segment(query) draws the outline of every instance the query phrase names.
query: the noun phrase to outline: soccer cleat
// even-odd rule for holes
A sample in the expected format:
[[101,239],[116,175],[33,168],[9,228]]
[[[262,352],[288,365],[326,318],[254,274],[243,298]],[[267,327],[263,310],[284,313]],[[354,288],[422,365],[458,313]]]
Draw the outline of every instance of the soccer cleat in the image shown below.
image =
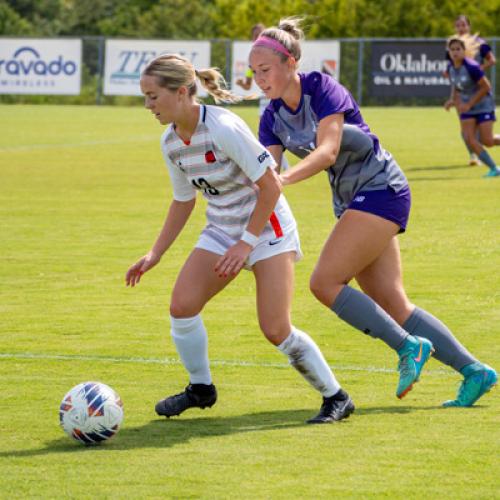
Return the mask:
[[463,368],[460,372],[465,375],[458,392],[457,399],[447,401],[443,403],[443,407],[470,407],[482,396],[487,392],[491,390],[492,387],[496,385],[498,378],[496,371],[487,365],[480,363],[472,363]]
[[409,336],[402,347],[398,352],[399,358],[398,369],[400,376],[396,396],[401,400],[412,388],[414,383],[418,381],[422,368],[434,351],[432,343],[428,340],[424,338],[415,336]]
[[180,414],[189,408],[196,407],[203,409],[214,405],[217,399],[217,392],[214,385],[196,384],[189,384],[186,388],[184,392],[168,397],[158,402],[155,407],[155,410],[158,415],[168,417],[175,416]]
[[475,154],[471,154],[470,157],[469,166],[480,166],[481,164],[480,160],[478,158]]
[[483,177],[487,178],[490,177],[496,177],[500,176],[500,168],[498,167],[494,168],[496,169],[490,169]]
[[344,391],[341,388],[335,395],[327,398],[323,396],[323,402],[319,414],[308,420],[307,423],[314,424],[319,424],[330,423],[335,421],[339,421],[345,418],[348,418],[350,414],[354,412],[355,408],[354,404],[348,394]]

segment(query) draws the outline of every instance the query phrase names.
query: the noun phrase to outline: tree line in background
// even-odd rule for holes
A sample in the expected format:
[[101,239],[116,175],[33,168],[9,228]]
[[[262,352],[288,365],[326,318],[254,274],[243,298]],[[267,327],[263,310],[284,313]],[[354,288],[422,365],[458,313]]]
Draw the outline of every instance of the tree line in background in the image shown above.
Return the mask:
[[290,16],[303,16],[307,37],[311,39],[347,37],[445,37],[453,33],[453,21],[458,14],[467,14],[472,22],[473,32],[480,32],[482,36],[497,36],[500,23],[500,2],[496,0],[482,0],[478,2],[463,0],[275,0],[268,2],[256,0],[0,0],[0,35],[31,36],[46,37],[96,35],[116,37],[184,39],[211,39],[216,38],[247,39],[252,25],[260,21],[268,26],[276,25],[280,18]]

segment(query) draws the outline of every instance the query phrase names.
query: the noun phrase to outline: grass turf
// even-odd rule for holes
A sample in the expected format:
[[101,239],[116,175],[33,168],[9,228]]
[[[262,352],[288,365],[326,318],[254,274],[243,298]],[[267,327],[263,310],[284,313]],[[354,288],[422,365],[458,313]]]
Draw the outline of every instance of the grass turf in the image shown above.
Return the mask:
[[[334,224],[327,180],[321,175],[285,190],[298,221],[305,257],[297,266],[293,322],[313,336],[358,407],[350,420],[329,426],[307,426],[303,422],[318,410],[320,399],[286,363],[281,354],[263,339],[257,328],[253,278],[247,271],[209,304],[204,313],[219,402],[211,410],[193,410],[176,419],[157,419],[152,409],[157,399],[183,388],[187,380],[168,333],[168,300],[176,274],[204,224],[202,200],[182,235],[157,268],[146,275],[136,290],[124,287],[124,272],[133,261],[148,250],[161,227],[171,193],[159,149],[160,126],[146,111],[137,108],[49,106],[0,106],[0,176],[1,188],[0,375],[0,497],[263,498],[405,497],[494,498],[500,489],[498,448],[500,401],[494,391],[471,409],[441,409],[441,401],[454,397],[460,377],[433,359],[416,388],[401,402],[394,395],[397,379],[395,355],[382,344],[354,331],[316,303],[308,291],[308,278],[323,242]],[[410,180],[414,202],[408,232],[400,237],[407,290],[411,300],[440,317],[479,359],[500,368],[499,253],[500,179],[482,179],[485,167],[468,167],[455,115],[436,108],[366,108],[363,115],[385,147],[393,153]],[[58,427],[58,405],[66,390],[84,380],[100,380],[115,388],[125,403],[125,425],[116,437],[102,446],[89,449],[69,440]],[[256,108],[236,108],[255,131],[257,126]],[[500,151],[492,150],[493,157],[500,161]]]

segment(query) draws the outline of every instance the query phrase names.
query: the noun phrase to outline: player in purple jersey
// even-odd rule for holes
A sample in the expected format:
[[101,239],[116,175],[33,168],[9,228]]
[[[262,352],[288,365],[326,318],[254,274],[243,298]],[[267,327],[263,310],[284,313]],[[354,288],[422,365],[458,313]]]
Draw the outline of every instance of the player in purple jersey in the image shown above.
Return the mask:
[[[327,172],[333,194],[335,214],[339,219],[324,246],[310,281],[311,290],[318,300],[352,326],[373,337],[381,339],[398,353],[400,377],[396,395],[402,398],[418,379],[422,367],[434,348],[436,358],[460,372],[464,378],[457,399],[445,402],[444,406],[471,406],[497,382],[496,371],[476,360],[439,320],[410,302],[403,287],[400,251],[397,234],[405,229],[410,207],[410,194],[406,177],[390,154],[381,147],[378,140],[364,121],[356,102],[344,87],[328,76],[317,73],[301,74],[296,71],[301,54],[300,40],[304,37],[298,19],[285,19],[276,27],[266,29],[254,44],[250,56],[250,65],[254,72],[256,84],[272,99],[260,122],[259,138],[279,162],[285,147],[301,159],[295,167],[280,176],[284,185],[297,183],[323,171]],[[348,286],[352,279],[356,280],[363,292]]]
[[257,290],[257,309],[260,326],[266,338],[288,357],[289,363],[324,397],[320,411],[308,423],[327,423],[346,418],[355,410],[352,400],[340,386],[315,342],[306,334],[291,324],[290,313],[294,274],[294,263],[301,255],[299,238],[294,218],[283,196],[272,156],[257,140],[243,120],[225,108],[200,105],[196,99],[196,77],[215,100],[233,102],[237,97],[220,87],[221,75],[214,69],[197,71],[188,60],[178,55],[164,55],[153,60],[143,71],[140,82],[146,105],[162,125],[170,124],[162,136],[161,146],[172,182],[173,198],[163,227],[151,250],[130,267],[126,275],[126,284],[133,287],[140,282],[142,275],[158,264],[162,256],[171,246],[187,222],[195,205],[197,190],[202,193],[207,202],[207,224],[177,277],[170,303],[171,334],[183,364],[189,375],[189,383],[185,391],[159,401],[155,408],[157,414],[168,417],[177,415],[192,407],[209,408],[216,402],[217,394],[210,372],[208,353],[208,337],[201,318],[201,311],[211,298],[224,289],[244,267],[253,271]]
[[471,34],[471,23],[467,16],[462,14],[457,17],[454,24],[456,34],[460,36],[469,35],[473,36],[479,44],[479,49],[475,57],[475,58],[480,64],[483,71],[496,64],[496,59],[489,44],[483,39],[476,35]]
[[[484,71],[495,64],[496,60],[490,45],[483,39],[477,35],[471,35],[471,24],[469,18],[465,15],[461,14],[455,19],[454,26],[456,34],[459,36],[473,37],[478,47],[474,58],[479,63],[482,70]],[[480,161],[465,139],[462,134],[462,137],[467,148],[470,156],[469,164],[473,166],[480,164]],[[447,47],[446,58],[451,61]],[[449,77],[449,73],[446,70],[445,76]],[[475,138],[479,138],[477,133]]]
[[500,170],[483,146],[492,147],[500,144],[500,136],[493,133],[493,124],[495,120],[495,103],[491,91],[491,85],[480,66],[477,62],[468,56],[473,56],[477,44],[472,37],[466,35],[462,36],[451,36],[448,42],[448,51],[452,62],[448,65],[448,73],[452,86],[451,98],[445,104],[446,111],[455,106],[459,114],[462,136],[471,150],[476,153],[481,161],[488,166],[489,170],[485,177],[500,177]]

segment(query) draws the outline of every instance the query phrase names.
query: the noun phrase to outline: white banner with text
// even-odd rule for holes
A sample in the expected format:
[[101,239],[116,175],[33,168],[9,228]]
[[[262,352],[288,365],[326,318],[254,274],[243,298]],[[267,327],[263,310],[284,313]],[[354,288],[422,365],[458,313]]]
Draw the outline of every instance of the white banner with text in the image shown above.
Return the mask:
[[[139,81],[141,72],[150,60],[164,53],[175,53],[187,58],[192,62],[196,69],[202,69],[210,67],[210,41],[193,41],[185,40],[181,41],[163,40],[117,40],[107,39],[105,52],[104,95],[116,95],[141,96]],[[198,82],[198,95],[203,96],[207,95]]]
[[81,79],[81,62],[82,44],[80,39],[59,39],[1,38],[0,43],[0,94],[80,95]]

